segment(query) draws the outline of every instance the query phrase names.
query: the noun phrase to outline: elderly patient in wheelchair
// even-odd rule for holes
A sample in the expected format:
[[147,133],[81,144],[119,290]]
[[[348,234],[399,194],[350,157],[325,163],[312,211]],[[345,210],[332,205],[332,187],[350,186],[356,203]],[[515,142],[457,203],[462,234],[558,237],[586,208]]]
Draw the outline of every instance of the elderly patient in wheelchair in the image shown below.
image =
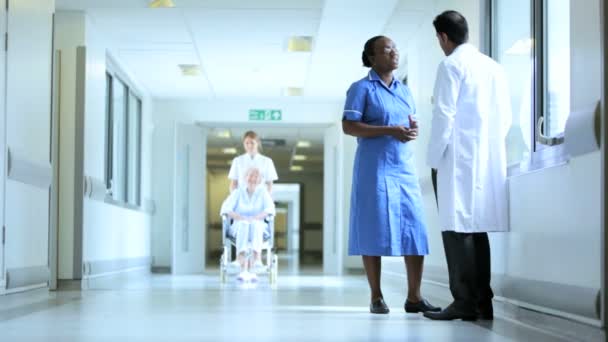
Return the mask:
[[275,205],[265,186],[259,186],[261,181],[260,169],[252,167],[245,173],[246,184],[235,189],[223,203],[221,209],[221,215],[227,215],[232,221],[227,233],[231,237],[235,239],[237,257],[240,267],[240,272],[237,278],[242,281],[257,281],[257,275],[252,271],[263,267],[261,259],[262,249],[265,235],[268,236],[268,224],[264,221],[267,216],[275,214]]

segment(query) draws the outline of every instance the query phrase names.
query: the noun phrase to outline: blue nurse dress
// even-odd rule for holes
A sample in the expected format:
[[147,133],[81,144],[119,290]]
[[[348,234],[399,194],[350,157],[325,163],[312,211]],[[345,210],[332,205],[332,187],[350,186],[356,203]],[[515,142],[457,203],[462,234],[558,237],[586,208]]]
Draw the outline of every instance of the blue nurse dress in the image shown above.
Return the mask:
[[[413,149],[410,142],[403,143],[391,136],[380,136],[372,138],[357,138],[358,144],[354,164],[350,211],[349,238],[349,255],[387,256],[420,255],[428,255],[428,242],[420,189],[413,158]],[[385,126],[409,126],[408,115],[415,113],[413,98],[407,86],[394,79],[389,88],[385,85],[374,70],[370,70],[369,75],[357,82],[353,83],[347,92],[343,120],[356,121],[370,125]]]

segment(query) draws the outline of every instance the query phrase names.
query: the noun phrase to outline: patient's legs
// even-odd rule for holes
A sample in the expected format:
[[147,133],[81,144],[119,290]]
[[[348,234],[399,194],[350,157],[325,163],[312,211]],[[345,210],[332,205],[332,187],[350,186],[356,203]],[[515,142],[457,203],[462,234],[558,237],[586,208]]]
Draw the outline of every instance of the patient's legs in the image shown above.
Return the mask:
[[250,267],[255,263],[261,262],[261,252],[263,244],[263,240],[264,232],[266,228],[266,223],[263,221],[253,221],[250,226],[250,230],[251,244],[253,251],[253,257],[250,261],[251,263]]
[[249,246],[249,226],[248,222],[244,221],[235,221],[232,226],[232,233],[236,240],[237,259],[239,262],[241,268],[241,272],[248,271],[248,262],[247,257]]

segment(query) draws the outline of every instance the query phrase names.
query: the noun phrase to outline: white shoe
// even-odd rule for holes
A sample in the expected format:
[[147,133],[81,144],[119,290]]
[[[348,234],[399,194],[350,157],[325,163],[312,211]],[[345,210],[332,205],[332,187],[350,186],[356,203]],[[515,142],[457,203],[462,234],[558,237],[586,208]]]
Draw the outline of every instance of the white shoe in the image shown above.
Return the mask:
[[247,271],[243,271],[238,274],[237,279],[239,281],[245,282],[246,281],[249,279],[249,273]]

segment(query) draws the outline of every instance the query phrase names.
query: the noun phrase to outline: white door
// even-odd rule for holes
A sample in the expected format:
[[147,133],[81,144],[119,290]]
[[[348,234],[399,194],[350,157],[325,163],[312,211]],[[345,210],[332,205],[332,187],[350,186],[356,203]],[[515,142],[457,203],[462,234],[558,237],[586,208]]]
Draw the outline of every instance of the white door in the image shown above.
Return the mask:
[[52,173],[50,162],[51,126],[52,20],[54,9],[54,1],[42,0],[9,0],[8,19],[8,50],[6,54],[6,119],[4,128],[8,164],[5,187],[5,215],[4,220],[6,227],[5,264],[7,275],[7,287],[10,289],[34,286],[46,286],[49,278],[48,258],[49,230],[49,196]]
[[0,212],[0,289],[5,289],[5,283],[4,247],[5,243],[4,234],[4,217],[5,181],[6,177],[5,173],[6,165],[5,163],[6,159],[5,153],[6,143],[5,125],[6,127],[6,100],[6,52],[5,48],[6,44],[6,31],[7,27],[6,6],[0,6],[0,45],[0,129]]
[[342,227],[343,223],[342,216],[342,196],[343,182],[340,169],[342,161],[340,152],[341,130],[338,126],[334,125],[326,129],[324,137],[324,211],[323,234],[323,265],[324,273],[330,275],[341,275],[343,266],[342,261]]
[[193,125],[188,125],[177,123],[175,129],[174,199],[172,259],[172,273],[177,275],[201,273],[204,271],[205,259],[206,206],[205,202],[206,184],[206,136],[203,128]]

